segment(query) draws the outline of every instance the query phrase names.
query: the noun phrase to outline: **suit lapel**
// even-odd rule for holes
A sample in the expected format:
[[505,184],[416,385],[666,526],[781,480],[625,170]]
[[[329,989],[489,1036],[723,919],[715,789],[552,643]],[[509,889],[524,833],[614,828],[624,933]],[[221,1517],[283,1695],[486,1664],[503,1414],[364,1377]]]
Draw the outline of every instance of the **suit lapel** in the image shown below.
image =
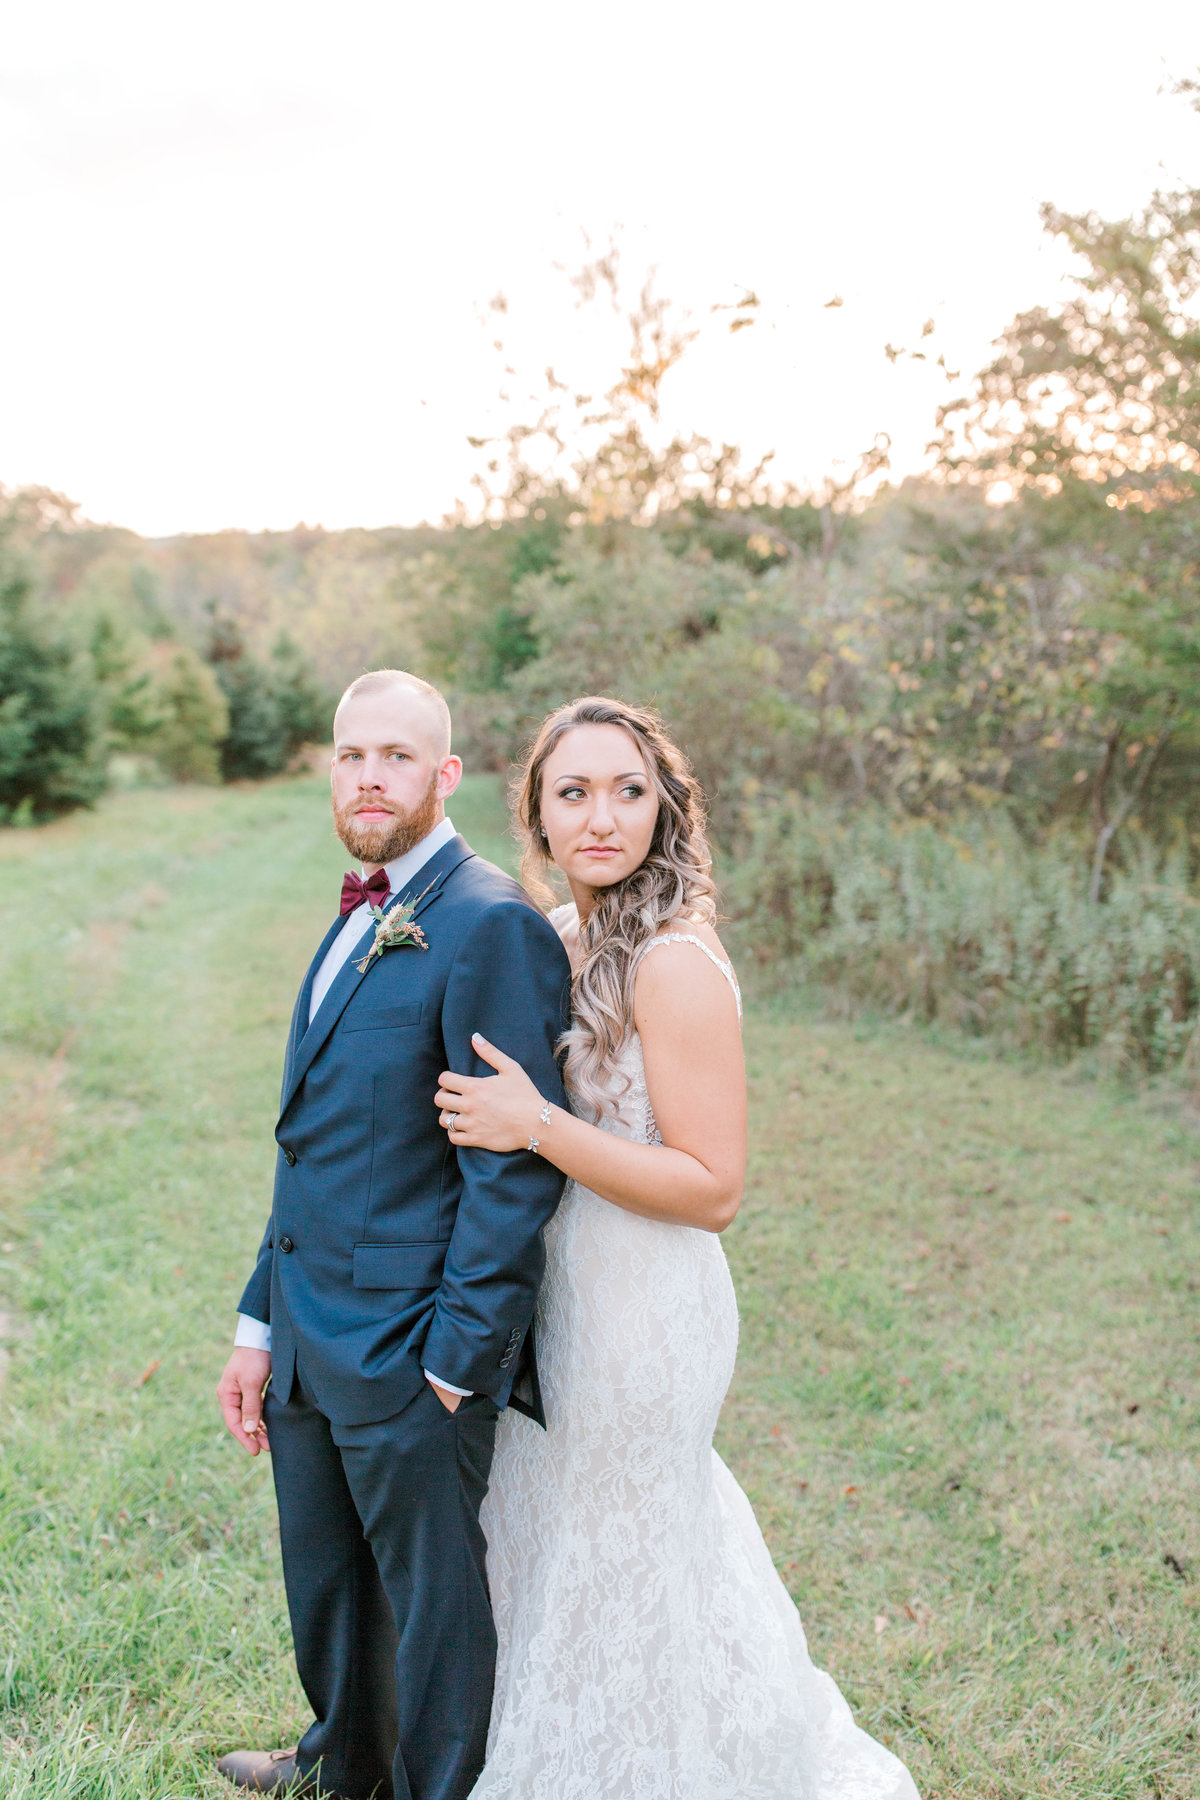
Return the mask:
[[295,1006],[286,1054],[284,1083],[286,1091],[291,1076],[291,1072],[298,1049],[307,1031],[312,990],[317,973],[344,923],[344,917],[339,916],[332,924],[310,963]]
[[[280,1110],[280,1120],[285,1114],[311,1064],[333,1030],[348,1003],[379,958],[373,958],[364,971],[357,966],[362,959],[351,954],[336,975],[311,1022],[302,1032],[289,1061]],[[425,912],[441,895],[447,878],[461,863],[475,854],[458,834],[426,863],[408,884],[388,900],[385,912],[406,901],[415,901],[414,918]],[[307,1020],[307,1005],[315,975],[341,924],[341,919],[328,935],[308,972],[292,1032]]]

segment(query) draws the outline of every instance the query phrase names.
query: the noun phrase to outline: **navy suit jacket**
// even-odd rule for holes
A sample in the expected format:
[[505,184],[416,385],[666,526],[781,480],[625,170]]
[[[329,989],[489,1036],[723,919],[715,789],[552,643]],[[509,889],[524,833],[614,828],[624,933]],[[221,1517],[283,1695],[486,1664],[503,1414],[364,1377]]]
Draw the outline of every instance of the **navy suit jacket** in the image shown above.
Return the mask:
[[391,904],[413,899],[428,949],[407,945],[386,950],[360,972],[355,954],[344,964],[308,1025],[312,980],[343,921],[333,924],[307,973],[291,1024],[276,1137],[279,1147],[272,1214],[239,1310],[272,1326],[272,1392],[286,1403],[298,1363],[306,1390],[334,1424],[380,1421],[400,1411],[422,1387],[424,1364],[455,1385],[519,1407],[543,1423],[530,1322],[544,1267],[543,1231],[561,1196],[563,1175],[535,1153],[455,1148],[439,1124],[434,1098],[440,1071],[493,1075],[470,1045],[473,1030],[521,1062],[545,1099],[565,1105],[555,1045],[569,1018],[569,963],[556,933],[517,883],[478,857],[459,835],[437,852]]

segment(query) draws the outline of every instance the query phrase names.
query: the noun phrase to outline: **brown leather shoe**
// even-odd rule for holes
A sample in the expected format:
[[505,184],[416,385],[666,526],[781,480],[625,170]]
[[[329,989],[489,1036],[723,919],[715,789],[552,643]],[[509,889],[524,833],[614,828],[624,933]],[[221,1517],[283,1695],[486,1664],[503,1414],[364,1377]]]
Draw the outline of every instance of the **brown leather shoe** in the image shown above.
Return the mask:
[[221,1758],[217,1764],[217,1771],[236,1786],[254,1793],[273,1793],[291,1796],[320,1795],[322,1800],[339,1800],[331,1791],[320,1787],[314,1779],[299,1777],[297,1766],[297,1746],[270,1752],[247,1750],[234,1751]]

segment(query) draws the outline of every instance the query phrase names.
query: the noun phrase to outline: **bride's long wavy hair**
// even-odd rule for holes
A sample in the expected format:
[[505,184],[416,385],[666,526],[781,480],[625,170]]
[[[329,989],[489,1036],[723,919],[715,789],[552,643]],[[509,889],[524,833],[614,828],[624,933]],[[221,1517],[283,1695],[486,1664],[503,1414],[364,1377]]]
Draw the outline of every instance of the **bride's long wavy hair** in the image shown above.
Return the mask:
[[616,1058],[632,1032],[634,979],[640,947],[674,918],[711,924],[717,914],[703,795],[682,752],[669,738],[656,712],[602,696],[585,696],[559,708],[544,721],[514,780],[514,809],[523,846],[522,874],[531,892],[550,898],[545,878],[550,859],[542,827],[542,784],[546,761],[567,732],[584,725],[615,725],[636,744],[660,803],[648,856],[629,876],[611,886],[598,889],[592,909],[580,929],[581,960],[572,980],[572,1024],[559,1043],[566,1053],[565,1069],[572,1091],[599,1116],[611,1101]]

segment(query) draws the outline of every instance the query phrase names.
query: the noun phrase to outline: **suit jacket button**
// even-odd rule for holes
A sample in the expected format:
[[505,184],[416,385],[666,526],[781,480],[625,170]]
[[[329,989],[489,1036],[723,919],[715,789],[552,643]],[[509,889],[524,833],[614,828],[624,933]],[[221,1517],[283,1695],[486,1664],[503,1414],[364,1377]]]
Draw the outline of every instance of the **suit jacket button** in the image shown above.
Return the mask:
[[284,1148],[283,1153],[284,1159],[289,1167],[294,1166],[297,1160],[295,1152],[289,1148]]
[[281,1252],[285,1254],[291,1253],[294,1248],[294,1244],[290,1236],[284,1235],[279,1240],[278,1247]]

